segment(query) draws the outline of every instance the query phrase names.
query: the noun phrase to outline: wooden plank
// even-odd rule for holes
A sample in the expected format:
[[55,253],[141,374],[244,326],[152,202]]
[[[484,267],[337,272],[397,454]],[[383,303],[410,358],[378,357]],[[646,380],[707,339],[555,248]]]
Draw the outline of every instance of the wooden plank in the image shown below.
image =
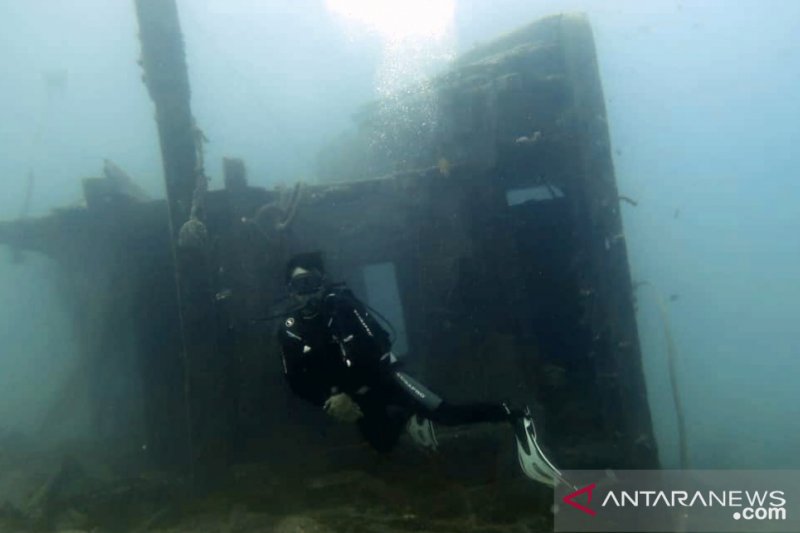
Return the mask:
[[165,178],[177,285],[184,368],[184,387],[190,451],[187,457],[198,479],[211,479],[220,474],[227,463],[230,444],[233,437],[229,369],[230,355],[220,350],[218,335],[219,317],[214,302],[215,291],[202,206],[205,189],[202,161],[202,134],[195,126],[190,107],[190,94],[185,55],[175,0],[136,0],[142,50],[141,62],[144,70],[144,80],[155,106]]
[[651,424],[649,406],[642,367],[640,347],[634,309],[626,246],[619,209],[619,200],[612,161],[604,100],[595,53],[593,36],[588,19],[582,15],[563,15],[561,22],[561,41],[575,115],[572,132],[577,142],[580,167],[574,192],[580,195],[575,213],[581,250],[584,259],[582,284],[594,300],[590,321],[594,342],[595,379],[600,386],[601,400],[605,406],[609,434],[616,435],[630,468],[655,468],[658,464],[657,452]]

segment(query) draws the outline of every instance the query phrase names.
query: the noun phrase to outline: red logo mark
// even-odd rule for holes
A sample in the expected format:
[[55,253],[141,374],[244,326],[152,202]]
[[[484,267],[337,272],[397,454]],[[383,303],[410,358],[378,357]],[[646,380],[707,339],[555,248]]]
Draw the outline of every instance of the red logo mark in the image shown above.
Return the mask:
[[595,516],[596,512],[588,507],[578,503],[574,499],[578,496],[588,492],[588,499],[587,504],[591,503],[592,497],[592,492],[596,487],[596,482],[563,497],[563,502],[591,516]]

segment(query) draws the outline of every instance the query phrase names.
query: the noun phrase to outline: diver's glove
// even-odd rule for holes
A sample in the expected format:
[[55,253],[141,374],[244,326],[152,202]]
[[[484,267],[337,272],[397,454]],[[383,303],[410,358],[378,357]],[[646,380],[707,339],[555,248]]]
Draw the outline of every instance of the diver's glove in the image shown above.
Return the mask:
[[330,396],[323,406],[325,412],[340,422],[353,423],[363,417],[363,413],[358,405],[350,396],[345,393],[340,393]]

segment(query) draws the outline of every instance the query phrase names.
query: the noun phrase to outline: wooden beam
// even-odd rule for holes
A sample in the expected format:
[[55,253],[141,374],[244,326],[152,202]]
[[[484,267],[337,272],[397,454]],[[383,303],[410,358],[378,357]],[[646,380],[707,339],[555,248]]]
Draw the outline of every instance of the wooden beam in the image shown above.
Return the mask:
[[201,144],[205,139],[193,121],[190,105],[190,92],[184,48],[175,0],[136,0],[142,50],[141,63],[144,70],[144,81],[155,105],[166,186],[172,247],[175,263],[185,380],[184,385],[190,458],[193,473],[201,481],[215,478],[227,464],[230,445],[233,434],[227,357],[219,350],[218,315],[214,302],[213,267],[207,244],[202,204],[205,191]]
[[173,225],[173,233],[188,219],[192,197],[196,183],[196,150],[193,120],[190,107],[190,90],[183,42],[175,0],[135,0],[142,52],[140,62],[144,70],[143,80],[156,107],[156,114],[171,221]]

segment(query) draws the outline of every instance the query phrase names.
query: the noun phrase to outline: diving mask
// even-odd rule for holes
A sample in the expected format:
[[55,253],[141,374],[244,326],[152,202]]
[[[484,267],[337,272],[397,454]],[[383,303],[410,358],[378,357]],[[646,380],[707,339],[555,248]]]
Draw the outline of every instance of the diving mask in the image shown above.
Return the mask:
[[298,274],[292,277],[289,282],[289,288],[292,293],[301,296],[311,295],[318,292],[323,288],[324,280],[323,276],[317,272],[313,271],[306,271]]

